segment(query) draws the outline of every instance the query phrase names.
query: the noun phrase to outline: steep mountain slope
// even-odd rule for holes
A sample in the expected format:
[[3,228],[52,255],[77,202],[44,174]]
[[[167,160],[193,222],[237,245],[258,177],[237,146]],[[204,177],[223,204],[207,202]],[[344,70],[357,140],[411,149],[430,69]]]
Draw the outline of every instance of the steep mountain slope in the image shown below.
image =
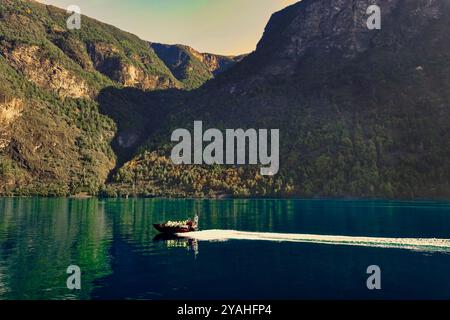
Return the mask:
[[[450,3],[446,0],[376,0],[382,11],[382,30],[368,30],[366,8],[376,1],[334,0],[304,0],[273,15],[255,52],[224,72],[217,74],[227,68],[228,58],[200,54],[189,47],[152,45],[116,28],[85,17],[82,30],[68,31],[65,26],[67,15],[65,11],[31,1],[15,0],[0,0],[0,166],[0,194],[20,194],[63,195],[85,192],[95,194],[101,189],[106,195],[218,196],[229,193],[238,196],[324,196],[430,198],[450,197],[450,65]],[[191,128],[194,120],[203,120],[205,128],[279,128],[281,134],[280,173],[274,177],[261,177],[256,166],[174,166],[167,157],[171,149],[170,134],[176,128]],[[199,89],[189,91],[177,90],[194,88],[215,76]],[[103,186],[109,175],[110,184]],[[138,156],[127,162],[137,152]]]
[[[122,31],[114,27],[83,16],[81,30],[68,30],[66,26],[68,15],[64,10],[50,6],[46,6],[33,1],[9,0],[1,0],[0,15],[1,54],[5,56],[11,65],[25,75],[38,86],[51,86],[60,88],[60,94],[74,96],[88,96],[104,85],[114,83],[120,85],[138,87],[142,89],[161,89],[181,86],[169,70],[153,51],[149,49],[146,42],[131,34]],[[68,81],[61,86],[59,81],[61,77],[70,78],[73,82]],[[78,85],[77,92],[70,92],[74,85]],[[35,68],[41,68],[41,74],[35,73]]]
[[177,79],[183,83],[186,87],[191,89],[200,87],[204,83],[227,70],[242,59],[245,55],[237,56],[224,56],[206,53],[200,53],[189,46],[181,45],[170,45],[155,43],[151,43],[150,45],[159,57],[169,68]]
[[23,74],[14,69],[3,56],[0,56],[0,72],[2,80],[0,90],[4,99],[0,99],[0,194],[37,195],[65,195],[69,193],[88,192],[95,193],[104,182],[110,170],[114,167],[115,157],[109,144],[114,135],[115,125],[110,119],[100,114],[96,103],[89,99],[77,99],[70,97],[62,99],[51,89],[45,90],[25,78]]
[[[226,58],[204,55],[200,55],[202,59],[195,57],[196,51],[189,48],[192,59],[186,66],[194,65],[187,78],[178,80],[147,42],[133,35],[82,15],[81,30],[68,30],[66,24],[69,14],[64,10],[29,0],[0,0],[0,106],[0,194],[27,194],[62,195],[84,192],[95,194],[103,185],[111,171],[119,164],[131,157],[146,136],[156,130],[167,113],[162,101],[154,108],[141,107],[141,96],[147,97],[146,92],[170,89],[188,89],[199,86],[212,77],[217,68],[225,64]],[[145,117],[150,111],[153,121]]]
[[147,90],[183,87],[149,46],[147,42],[116,28],[83,16],[81,30],[68,31],[66,27],[67,14],[64,10],[32,1],[10,0],[0,0],[0,194],[27,194],[60,195],[82,192],[96,193],[104,183],[111,169],[115,167],[116,158],[110,144],[116,132],[116,123],[99,112],[99,105],[95,100],[100,91],[107,87],[135,87]]
[[[138,193],[147,194],[163,189],[168,193],[196,195],[225,192],[240,195],[277,196],[281,195],[316,196],[394,197],[407,198],[432,197],[450,197],[450,109],[450,36],[450,3],[446,0],[391,0],[369,1],[339,0],[304,0],[273,15],[256,50],[233,68],[201,88],[182,97],[175,102],[174,111],[166,130],[150,137],[146,152],[124,166],[114,178],[121,191],[131,184]],[[281,128],[281,173],[273,178],[260,178],[250,166],[244,168],[173,166],[166,159],[171,131],[175,128],[192,127],[193,120],[204,120],[204,128]],[[375,2],[382,10],[382,30],[368,30],[366,9]],[[238,175],[228,174],[229,170],[238,171]]]

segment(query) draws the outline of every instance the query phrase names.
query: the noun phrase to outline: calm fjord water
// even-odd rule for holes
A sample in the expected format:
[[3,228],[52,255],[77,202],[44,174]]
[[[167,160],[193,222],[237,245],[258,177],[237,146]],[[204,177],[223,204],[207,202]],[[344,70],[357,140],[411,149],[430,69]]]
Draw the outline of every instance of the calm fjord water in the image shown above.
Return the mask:
[[[156,199],[100,200],[2,198],[0,202],[0,299],[316,299],[390,299],[399,298],[426,299],[430,298],[450,299],[450,253],[305,243],[237,240],[223,241],[197,241],[182,239],[154,239],[157,234],[151,224],[167,220],[185,219],[197,209],[201,214],[200,229],[225,229],[264,232],[382,237],[431,238],[450,239],[450,203],[434,202],[301,200],[179,200]],[[382,273],[382,291],[369,291],[366,286],[368,265],[380,265]],[[82,272],[82,290],[70,291],[66,286],[68,265],[78,265]]]

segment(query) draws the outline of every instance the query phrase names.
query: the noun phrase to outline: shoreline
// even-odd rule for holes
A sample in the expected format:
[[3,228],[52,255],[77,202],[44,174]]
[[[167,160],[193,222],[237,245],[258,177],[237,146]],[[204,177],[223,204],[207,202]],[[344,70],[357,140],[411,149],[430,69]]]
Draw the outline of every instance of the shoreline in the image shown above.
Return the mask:
[[440,203],[448,203],[450,206],[450,198],[419,198],[415,199],[395,198],[394,199],[388,198],[365,198],[343,197],[339,198],[325,197],[307,197],[303,198],[297,197],[286,198],[276,197],[249,197],[243,198],[239,197],[221,198],[206,198],[184,197],[106,197],[87,195],[72,195],[64,197],[27,196],[6,196],[0,195],[0,199],[46,199],[50,200],[55,199],[84,200],[91,200],[95,199],[100,200],[140,200],[144,199],[165,200],[184,200],[207,201],[247,200],[260,201],[333,201],[342,202],[361,201],[368,202],[366,201],[383,202],[399,202],[406,203],[410,202],[425,203],[429,202]]

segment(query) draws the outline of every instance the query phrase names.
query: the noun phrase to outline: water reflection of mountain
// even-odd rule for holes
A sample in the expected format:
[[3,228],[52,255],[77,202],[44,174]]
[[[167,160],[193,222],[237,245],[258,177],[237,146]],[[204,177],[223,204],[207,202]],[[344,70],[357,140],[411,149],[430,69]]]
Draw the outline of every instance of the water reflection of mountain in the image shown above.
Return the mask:
[[[370,297],[364,288],[349,286],[358,272],[365,269],[374,259],[392,269],[392,280],[405,279],[403,285],[409,291],[395,291],[390,297],[423,297],[422,292],[433,289],[434,297],[448,297],[447,284],[449,259],[447,255],[426,256],[415,253],[382,249],[289,243],[277,241],[247,241],[251,232],[268,233],[386,237],[450,238],[450,207],[448,203],[423,202],[309,200],[226,200],[122,199],[100,200],[0,198],[0,299],[115,299],[128,298],[159,299],[202,298],[285,298]],[[201,241],[201,253],[195,258],[196,244],[176,239],[153,240],[158,233],[151,224],[171,220],[180,220],[192,217],[195,212],[200,212],[200,230],[223,229],[243,231],[246,236],[226,242]],[[71,264],[80,265],[82,272],[82,292],[71,292],[66,287],[66,268]],[[412,278],[421,280],[419,287],[411,293],[407,281]],[[435,273],[419,272],[432,268]]]
[[[108,251],[111,230],[107,223],[104,208],[95,199],[82,201],[63,199],[28,199],[15,198],[11,199],[0,199],[0,299],[52,299],[56,298],[67,299],[88,299],[92,290],[92,283],[95,278],[105,276],[111,272]],[[67,267],[73,264],[78,265],[82,271],[82,291],[69,291],[66,287],[67,276],[66,271]]]
[[[0,297],[8,299],[89,298],[95,286],[95,281],[111,274],[114,270],[110,260],[114,253],[114,244],[120,242],[130,250],[144,256],[167,251],[167,254],[198,254],[198,244],[184,240],[175,239],[154,243],[155,231],[151,225],[156,222],[185,219],[198,211],[201,216],[200,223],[211,228],[235,228],[246,230],[271,228],[273,222],[277,223],[277,213],[293,211],[288,201],[281,202],[238,200],[216,201],[202,200],[122,199],[102,201],[95,199],[82,200],[68,199],[14,199],[0,199]],[[65,287],[67,277],[66,269],[71,263],[81,267],[83,279],[82,292],[70,292]],[[189,250],[171,250],[180,246]],[[241,219],[248,214],[249,219]],[[255,215],[255,211],[262,214]]]

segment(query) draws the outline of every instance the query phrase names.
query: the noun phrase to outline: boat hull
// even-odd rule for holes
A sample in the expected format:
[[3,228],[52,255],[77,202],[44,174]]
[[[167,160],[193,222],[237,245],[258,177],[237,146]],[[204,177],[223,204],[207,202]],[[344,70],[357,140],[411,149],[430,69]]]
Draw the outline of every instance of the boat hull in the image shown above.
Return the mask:
[[195,229],[188,227],[184,228],[176,227],[169,227],[164,224],[153,224],[154,228],[159,231],[159,232],[168,234],[185,233],[195,231]]

